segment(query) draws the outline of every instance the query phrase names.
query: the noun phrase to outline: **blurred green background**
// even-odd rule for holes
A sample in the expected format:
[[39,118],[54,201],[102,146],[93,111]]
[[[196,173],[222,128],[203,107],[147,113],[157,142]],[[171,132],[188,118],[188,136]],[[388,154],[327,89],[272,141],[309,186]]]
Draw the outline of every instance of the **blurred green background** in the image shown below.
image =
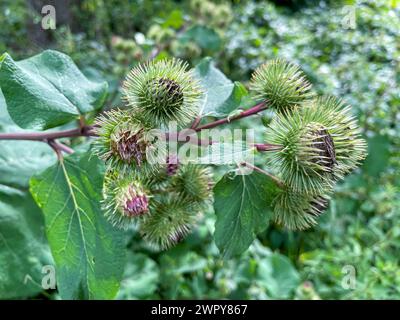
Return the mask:
[[[148,248],[134,232],[127,240],[130,251],[124,280],[118,299],[197,299],[224,298],[247,299],[400,299],[400,175],[399,147],[400,143],[400,0],[333,1],[289,0],[283,1],[213,1],[203,0],[181,1],[76,0],[54,1],[28,0],[2,0],[0,4],[0,54],[7,50],[15,59],[26,58],[45,49],[51,48],[67,53],[88,77],[109,82],[108,108],[119,105],[121,81],[130,68],[147,57],[157,46],[161,51],[158,58],[170,56],[183,58],[193,65],[206,56],[214,57],[218,67],[231,79],[247,82],[253,70],[266,60],[278,57],[300,64],[320,94],[333,94],[343,98],[352,105],[368,142],[369,155],[362,167],[337,187],[329,209],[321,218],[319,225],[305,232],[288,232],[273,224],[258,239],[244,255],[236,259],[222,260],[212,238],[214,219],[213,211],[206,215],[195,232],[175,248],[166,252],[155,252]],[[42,17],[41,8],[46,3],[56,7],[56,30],[43,30],[40,25]],[[261,121],[241,121],[243,128],[258,123],[261,129]]]

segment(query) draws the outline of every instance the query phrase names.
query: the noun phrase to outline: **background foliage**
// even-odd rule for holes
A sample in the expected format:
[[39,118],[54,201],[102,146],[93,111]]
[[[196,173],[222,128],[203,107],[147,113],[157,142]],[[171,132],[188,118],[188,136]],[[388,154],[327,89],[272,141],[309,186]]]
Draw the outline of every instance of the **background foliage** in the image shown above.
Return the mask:
[[[300,64],[320,93],[331,93],[343,97],[354,107],[369,145],[369,156],[360,170],[351,175],[338,187],[329,209],[322,218],[318,226],[307,232],[288,232],[272,225],[262,232],[248,250],[238,258],[223,259],[212,237],[216,216],[212,211],[206,214],[199,228],[181,244],[167,252],[155,252],[143,243],[135,230],[130,230],[119,243],[129,248],[122,286],[118,294],[119,299],[172,298],[211,298],[266,299],[270,298],[331,299],[400,298],[400,276],[398,256],[400,252],[400,179],[399,175],[400,97],[398,86],[400,82],[400,5],[395,0],[325,1],[119,1],[92,0],[70,1],[58,21],[57,29],[37,32],[41,17],[36,1],[6,0],[0,3],[0,53],[8,51],[7,64],[11,69],[15,61],[27,58],[48,48],[59,50],[69,55],[86,77],[82,82],[92,94],[90,98],[99,102],[103,90],[108,90],[106,108],[120,103],[120,84],[128,70],[157,46],[162,50],[159,57],[176,56],[187,60],[194,66],[204,57],[211,56],[228,78],[245,84],[254,68],[266,60],[276,57],[282,57]],[[44,231],[42,215],[28,191],[29,176],[38,174],[31,184],[32,189],[50,187],[40,182],[42,176],[53,176],[56,184],[60,178],[52,151],[40,143],[0,141],[0,298],[59,298],[53,291],[43,292],[40,287],[41,266],[52,262]],[[245,89],[242,84],[222,79],[227,96],[233,98],[224,113],[246,103],[234,99],[233,91]],[[73,164],[82,160],[84,153],[66,164],[69,180],[83,190],[85,186]],[[356,269],[356,288],[348,290],[343,287],[343,267],[351,265]],[[5,104],[0,96],[0,131],[19,131],[1,106]],[[345,5],[355,6],[355,29],[344,26]],[[22,127],[50,127],[56,125],[51,118],[44,123],[22,123]],[[197,72],[216,72],[206,58]],[[92,271],[99,276],[103,271],[89,268],[81,276],[90,279]],[[253,127],[255,122],[247,119],[239,123],[243,128]],[[57,197],[69,197],[69,191],[59,187]],[[73,111],[60,108],[67,122]],[[82,292],[83,298],[90,295],[90,283]],[[108,85],[94,85],[90,80],[107,81]],[[53,90],[54,100],[60,101],[60,90]],[[97,172],[92,172],[91,179],[98,179]],[[79,146],[82,141],[75,139],[72,143]],[[46,215],[46,200],[41,198],[44,208]],[[221,236],[215,242],[228,241]],[[115,273],[119,272],[122,266],[115,266]],[[73,287],[62,289],[68,293]],[[93,204],[87,203],[87,212]],[[267,115],[261,120],[269,121]],[[53,214],[59,209],[51,208]],[[97,229],[104,232],[101,225]]]

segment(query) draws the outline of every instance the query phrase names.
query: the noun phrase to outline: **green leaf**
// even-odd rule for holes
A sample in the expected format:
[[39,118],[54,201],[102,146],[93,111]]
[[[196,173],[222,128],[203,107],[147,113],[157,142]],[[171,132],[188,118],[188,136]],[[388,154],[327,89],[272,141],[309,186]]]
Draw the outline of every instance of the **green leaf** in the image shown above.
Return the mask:
[[40,54],[25,60],[16,62],[6,53],[0,67],[0,86],[6,100],[8,111],[14,122],[21,127],[41,130],[58,126],[66,123],[77,118],[81,115],[100,108],[105,100],[107,92],[107,82],[97,83],[88,80],[79,70],[70,58],[66,55],[57,51],[47,50]]
[[364,163],[363,167],[363,171],[367,173],[368,176],[373,177],[377,177],[383,172],[384,172],[389,162],[390,156],[390,139],[386,136],[381,135],[377,135],[367,140],[368,146],[368,155]]
[[[42,142],[26,141],[0,140],[0,184],[5,184],[17,188],[25,188],[28,186],[30,177],[34,174],[53,164],[56,159],[54,153],[48,145]],[[21,132],[25,131],[21,129],[13,123],[7,112],[5,102],[0,91],[0,132]]]
[[183,26],[184,22],[183,14],[181,10],[173,10],[169,15],[165,22],[162,24],[164,28],[171,27],[177,29],[181,28]]
[[45,274],[41,273],[44,265],[54,265],[45,235],[43,225],[43,218],[42,214],[29,193],[0,184],[0,291],[0,299],[9,299],[30,297],[44,291],[41,286],[42,278]]
[[216,51],[220,49],[222,42],[220,37],[216,31],[208,27],[199,25],[194,25],[187,30],[180,38],[181,43],[186,43],[190,41],[195,42],[199,47],[205,50]]
[[175,248],[162,255],[160,260],[160,264],[162,271],[170,276],[180,276],[184,274],[188,274],[196,272],[203,269],[207,267],[207,260],[203,257],[199,256],[196,252],[190,251],[186,248]]
[[101,210],[100,206],[104,169],[103,163],[97,158],[85,153],[81,155],[76,154],[51,167],[41,174],[31,179],[31,191],[34,198],[45,214],[46,231],[52,253],[56,263],[58,290],[63,299],[109,299],[114,298],[118,291],[123,272],[125,249],[123,237],[123,232],[114,228],[105,218]]
[[214,207],[217,218],[215,226],[215,240],[217,245],[224,257],[228,258],[242,253],[248,248],[255,238],[257,234],[265,229],[268,225],[270,217],[270,204],[277,190],[277,186],[273,180],[267,176],[258,172],[254,172],[249,175],[237,175],[233,178],[226,174],[216,185],[214,189]]
[[[54,152],[49,147],[49,146],[41,142],[15,141],[4,141],[0,141],[0,182],[17,188],[26,188],[28,185],[30,177],[36,172],[38,172],[54,163],[56,159]],[[9,129],[13,127],[8,127]]]
[[245,103],[248,104],[248,100],[249,98],[247,89],[239,82],[234,83],[225,76],[220,70],[216,68],[211,58],[205,58],[196,66],[195,71],[196,76],[200,79],[202,87],[205,92],[202,106],[202,115],[207,116],[224,117],[229,115],[233,111]]
[[[31,175],[39,172],[49,165],[55,162],[54,152],[45,144],[40,142],[12,141],[0,141],[0,262],[0,299],[23,298],[34,296],[42,291],[41,282],[44,275],[41,268],[45,265],[52,265],[53,262],[45,234],[43,216],[28,191],[28,182]],[[3,132],[20,130],[11,120],[7,112],[4,99],[0,91],[0,131]]]
[[157,264],[151,259],[142,253],[134,254],[130,252],[127,258],[127,263],[124,274],[124,278],[121,284],[121,289],[118,295],[118,299],[124,300],[137,299],[142,299],[147,298],[153,294],[157,289],[159,278],[159,272]]
[[300,276],[288,258],[278,253],[274,253],[264,259],[260,259],[257,271],[257,276],[258,280],[268,291],[270,297],[277,299],[288,298],[290,293],[300,284]]

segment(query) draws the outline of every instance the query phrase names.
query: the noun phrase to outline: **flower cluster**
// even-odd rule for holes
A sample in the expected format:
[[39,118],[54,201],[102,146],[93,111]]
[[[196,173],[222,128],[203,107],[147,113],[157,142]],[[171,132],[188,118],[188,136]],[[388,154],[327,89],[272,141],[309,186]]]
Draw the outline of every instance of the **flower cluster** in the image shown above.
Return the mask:
[[[107,219],[115,226],[126,229],[134,225],[138,227],[142,236],[150,245],[162,249],[167,248],[181,240],[191,229],[200,213],[210,202],[213,181],[209,169],[189,164],[180,164],[177,156],[167,154],[166,150],[161,150],[153,142],[151,134],[152,129],[165,129],[170,121],[176,121],[179,127],[186,125],[197,116],[202,93],[198,83],[191,71],[187,71],[187,64],[177,60],[162,60],[137,66],[129,74],[123,86],[125,108],[108,111],[98,117],[95,124],[95,132],[98,137],[94,146],[94,152],[108,165],[103,190],[103,206]],[[153,150],[157,148],[158,156],[166,161],[152,161]]]
[[284,183],[284,187],[274,201],[274,216],[276,221],[290,229],[305,229],[316,223],[316,218],[327,208],[329,197],[336,182],[357,167],[366,154],[366,143],[361,137],[356,119],[351,113],[351,108],[338,99],[330,96],[317,97],[312,93],[310,85],[298,67],[280,60],[275,60],[265,64],[255,71],[252,84],[257,98],[264,99],[277,112],[271,123],[267,124],[266,135],[268,143],[281,146],[280,150],[272,154],[268,160],[271,167],[277,172]]
[[[199,215],[210,203],[213,181],[210,169],[200,165],[180,163],[177,154],[168,154],[167,148],[160,150],[152,137],[152,129],[165,130],[172,120],[182,129],[198,116],[202,92],[198,81],[184,63],[175,59],[144,63],[134,68],[129,74],[123,86],[124,109],[109,111],[98,117],[94,127],[98,138],[95,143],[95,153],[108,164],[104,185],[104,206],[106,218],[117,227],[126,228],[135,225],[144,239],[152,246],[162,249],[168,248],[178,242],[191,230]],[[357,167],[366,154],[366,145],[360,134],[356,120],[351,114],[351,108],[335,97],[316,97],[306,77],[297,66],[279,59],[265,63],[255,71],[250,86],[256,100],[260,100],[276,112],[271,122],[266,123],[267,143],[274,145],[271,155],[267,159],[270,166],[277,174],[282,182],[272,203],[275,221],[291,229],[305,229],[316,223],[316,219],[329,206],[329,198],[336,182]],[[155,149],[163,161],[153,162]]]

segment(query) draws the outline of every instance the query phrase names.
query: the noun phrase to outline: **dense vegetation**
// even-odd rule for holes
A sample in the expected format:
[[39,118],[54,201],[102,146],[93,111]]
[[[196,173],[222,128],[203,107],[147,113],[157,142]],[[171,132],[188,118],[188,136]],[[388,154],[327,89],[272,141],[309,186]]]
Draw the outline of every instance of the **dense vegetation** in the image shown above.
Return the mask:
[[[330,93],[344,98],[353,106],[368,143],[369,155],[362,167],[339,184],[327,212],[320,218],[318,226],[306,231],[290,232],[276,225],[270,225],[243,255],[226,260],[222,259],[213,239],[215,216],[211,208],[196,231],[174,248],[160,252],[151,249],[134,230],[126,234],[125,241],[129,251],[124,278],[118,299],[147,298],[218,298],[257,299],[280,298],[317,299],[399,299],[400,277],[398,257],[400,246],[399,142],[400,124],[398,85],[400,81],[400,5],[395,1],[287,1],[282,5],[277,2],[239,1],[114,1],[92,0],[72,1],[55,30],[48,30],[45,37],[39,36],[35,30],[41,19],[40,11],[31,10],[32,2],[5,0],[0,5],[1,28],[0,33],[0,54],[6,51],[16,60],[27,58],[49,47],[68,54],[89,79],[108,81],[107,109],[121,104],[121,82],[128,71],[158,48],[158,59],[165,57],[179,57],[188,61],[194,66],[207,56],[211,56],[219,68],[231,79],[246,83],[254,69],[266,60],[279,57],[299,63],[319,93]],[[21,279],[52,259],[42,229],[41,213],[30,197],[23,193],[23,202],[12,197],[0,204],[0,261],[6,261],[1,251],[9,246],[10,225],[2,226],[2,220],[8,219],[4,212],[18,214],[18,206],[28,206],[32,211],[31,221],[20,216],[20,226],[11,226],[27,235],[25,242],[34,239],[34,252],[41,252],[40,259],[21,250],[15,265],[0,264],[0,298],[59,298],[53,290],[43,292],[38,283],[40,279],[28,279],[27,285]],[[0,141],[0,201],[8,184],[26,190],[31,169],[44,168],[55,162],[54,155],[41,143],[23,142],[17,150]],[[355,28],[345,26],[345,5],[355,8]],[[0,109],[0,131],[11,131],[13,127],[7,115]],[[352,266],[356,272],[356,287],[349,288],[343,285]],[[5,155],[10,153],[25,160],[16,169]],[[40,153],[40,165],[31,162],[29,155]],[[238,124],[243,127],[255,126],[251,119],[245,119]],[[80,137],[71,142],[84,148]],[[268,114],[261,119],[267,124],[270,120]]]

